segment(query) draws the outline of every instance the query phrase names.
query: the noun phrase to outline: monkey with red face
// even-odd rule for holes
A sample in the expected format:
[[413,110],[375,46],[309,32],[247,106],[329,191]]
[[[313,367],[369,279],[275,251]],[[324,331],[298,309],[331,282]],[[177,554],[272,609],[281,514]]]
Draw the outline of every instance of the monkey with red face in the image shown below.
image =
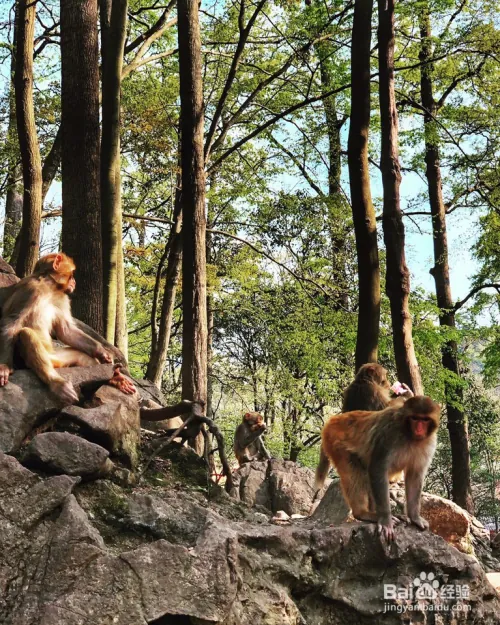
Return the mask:
[[[78,396],[71,382],[67,381],[57,372],[57,368],[75,366],[91,366],[97,363],[112,363],[112,358],[101,344],[76,327],[71,312],[69,296],[74,292],[76,285],[74,276],[75,266],[73,260],[63,253],[53,253],[43,257],[36,263],[33,274],[10,287],[10,292],[2,307],[2,316],[0,322],[0,387],[6,385],[13,368],[14,350],[18,350],[26,366],[34,371],[39,378],[64,402],[71,403],[78,401]],[[118,366],[110,383],[129,395],[136,392],[132,382],[123,376]],[[55,338],[69,347],[54,348],[51,338]]]
[[[322,454],[336,467],[345,499],[356,519],[378,523],[379,532],[389,541],[394,538],[394,525],[399,520],[391,515],[389,491],[390,476],[404,470],[408,520],[421,529],[428,529],[428,523],[420,515],[420,502],[424,479],[435,451],[440,413],[440,406],[425,395],[409,398],[403,405],[391,406],[378,412],[354,411],[332,416],[324,427],[322,434]],[[316,489],[322,489],[329,467],[319,464],[316,474]]]

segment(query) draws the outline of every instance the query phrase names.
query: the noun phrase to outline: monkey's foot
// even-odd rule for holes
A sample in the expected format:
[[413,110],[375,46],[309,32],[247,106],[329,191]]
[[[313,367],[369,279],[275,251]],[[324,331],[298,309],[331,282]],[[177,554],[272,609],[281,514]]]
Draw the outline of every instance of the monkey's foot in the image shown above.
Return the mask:
[[413,524],[421,530],[426,530],[430,527],[428,521],[423,518],[419,516],[414,518],[409,519],[412,524]]
[[64,380],[56,380],[49,383],[50,390],[62,400],[66,404],[73,404],[78,402],[79,400],[78,394],[76,392],[72,383],[68,381]]
[[127,378],[122,374],[121,369],[121,365],[116,365],[114,369],[113,377],[108,381],[109,385],[113,386],[125,394],[132,395],[136,393],[136,389],[132,381]]
[[377,523],[377,530],[382,539],[389,543],[395,539],[395,534],[393,524],[391,520],[387,523]]
[[3,386],[7,384],[9,377],[10,373],[12,373],[12,370],[8,365],[4,364],[0,364],[0,386]]

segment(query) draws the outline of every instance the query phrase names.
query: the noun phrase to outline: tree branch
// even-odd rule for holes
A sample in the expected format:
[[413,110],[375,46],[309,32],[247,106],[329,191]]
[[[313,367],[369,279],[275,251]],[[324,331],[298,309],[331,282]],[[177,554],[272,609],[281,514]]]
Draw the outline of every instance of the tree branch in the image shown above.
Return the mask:
[[463,307],[468,300],[472,298],[475,294],[484,289],[489,288],[495,288],[497,292],[500,296],[500,283],[487,283],[474,287],[465,298],[461,300],[456,302],[451,311],[453,314]]

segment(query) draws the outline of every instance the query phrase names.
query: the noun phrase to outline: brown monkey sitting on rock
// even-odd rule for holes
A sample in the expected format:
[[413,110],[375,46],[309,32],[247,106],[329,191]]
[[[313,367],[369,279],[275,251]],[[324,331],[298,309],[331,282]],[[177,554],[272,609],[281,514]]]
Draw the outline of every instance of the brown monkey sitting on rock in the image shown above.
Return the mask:
[[[53,253],[43,257],[36,263],[33,274],[23,279],[11,287],[2,307],[2,317],[0,321],[0,387],[6,385],[13,369],[14,351],[18,351],[24,362],[63,402],[72,403],[78,401],[78,396],[72,384],[57,372],[56,368],[76,366],[90,366],[100,363],[113,363],[112,358],[99,342],[87,335],[77,327],[72,316],[69,295],[75,290],[76,284],[74,276],[75,266],[73,260],[63,253]],[[135,394],[135,386],[120,371],[117,365],[110,384],[127,394]],[[52,342],[53,337],[69,346],[55,348]]]
[[260,436],[265,432],[266,428],[262,415],[257,412],[247,412],[244,416],[242,422],[236,429],[234,439],[234,452],[240,466],[253,460],[268,460],[272,457],[267,450]]

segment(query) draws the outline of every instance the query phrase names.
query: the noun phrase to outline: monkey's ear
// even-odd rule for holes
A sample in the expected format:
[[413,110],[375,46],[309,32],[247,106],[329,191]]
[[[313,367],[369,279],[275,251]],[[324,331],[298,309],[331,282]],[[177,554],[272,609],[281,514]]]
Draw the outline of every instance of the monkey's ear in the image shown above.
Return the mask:
[[246,414],[245,412],[244,418],[248,418],[247,419],[251,417],[251,413],[247,412]]
[[63,259],[62,255],[61,254],[57,254],[54,259],[53,264],[53,269],[57,272],[60,268],[61,263]]

